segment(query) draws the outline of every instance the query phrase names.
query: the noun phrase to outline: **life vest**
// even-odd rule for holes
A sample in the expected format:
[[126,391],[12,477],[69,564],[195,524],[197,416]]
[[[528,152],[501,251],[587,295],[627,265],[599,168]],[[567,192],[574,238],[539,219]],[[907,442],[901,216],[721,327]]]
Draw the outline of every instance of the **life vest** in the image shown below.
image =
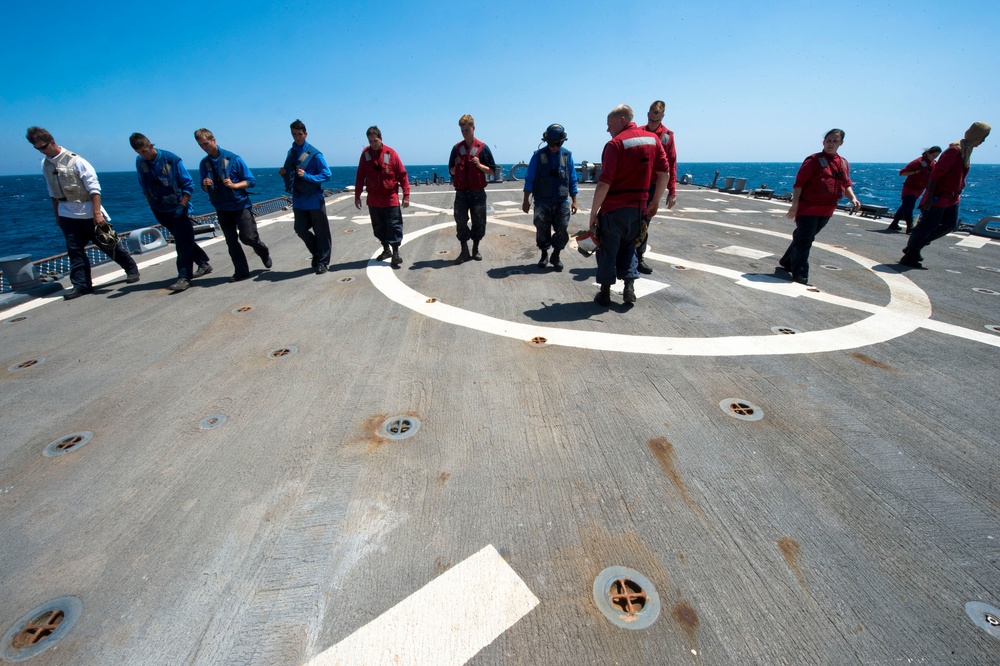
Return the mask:
[[636,205],[644,205],[647,200],[660,138],[644,130],[624,130],[609,143],[620,145],[620,155],[616,167],[614,183],[608,193],[608,197],[634,200]]
[[83,203],[91,201],[91,195],[87,190],[85,184],[76,171],[75,164],[79,158],[77,154],[65,150],[53,160],[45,159],[43,163],[43,173],[47,182],[57,201]]
[[380,194],[394,194],[398,188],[398,182],[395,173],[392,168],[392,151],[383,145],[381,161],[374,161],[371,148],[367,148],[363,151],[364,159],[378,175],[370,178],[366,175],[365,182],[370,194],[373,190]]
[[471,159],[480,155],[486,146],[482,141],[474,139],[472,146],[467,148],[465,140],[456,145],[459,157],[454,166],[453,185],[457,190],[481,190],[486,188],[487,183],[485,173],[471,165]]
[[302,153],[296,158],[294,147],[289,150],[285,162],[285,175],[286,191],[291,193],[295,196],[308,197],[322,191],[322,184],[310,181],[297,177],[297,169],[301,169],[306,173],[310,163],[318,152],[308,143],[304,143]]
[[835,165],[835,161],[827,158],[824,153],[818,153],[813,155],[821,169],[802,187],[801,199],[816,204],[835,205],[844,194],[849,177],[849,164],[846,159],[838,155],[840,166]]
[[568,198],[570,178],[568,166],[569,160],[569,152],[562,148],[555,155],[546,147],[538,151],[538,161],[532,186],[532,193],[537,201],[563,201]]
[[140,157],[138,159],[140,172],[143,176],[144,187],[150,196],[165,205],[179,205],[183,195],[175,176],[175,166],[163,151],[158,151],[158,157],[162,155],[162,164],[158,174],[152,172],[157,160],[153,161],[153,166],[146,160]]

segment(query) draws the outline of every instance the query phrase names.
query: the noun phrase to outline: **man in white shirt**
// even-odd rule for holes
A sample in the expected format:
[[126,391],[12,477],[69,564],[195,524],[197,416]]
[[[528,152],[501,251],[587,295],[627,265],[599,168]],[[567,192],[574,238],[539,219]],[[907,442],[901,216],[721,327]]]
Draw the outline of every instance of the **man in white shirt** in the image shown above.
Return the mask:
[[[110,218],[101,204],[101,189],[95,170],[86,160],[56,144],[51,134],[43,128],[34,126],[27,130],[26,139],[45,156],[41,163],[57,224],[65,236],[68,257],[70,261],[70,277],[73,287],[64,297],[67,301],[93,292],[90,263],[85,250],[87,244],[96,241],[95,230],[99,227],[105,227]],[[127,284],[139,281],[139,270],[131,256],[120,243],[109,256],[125,271]]]

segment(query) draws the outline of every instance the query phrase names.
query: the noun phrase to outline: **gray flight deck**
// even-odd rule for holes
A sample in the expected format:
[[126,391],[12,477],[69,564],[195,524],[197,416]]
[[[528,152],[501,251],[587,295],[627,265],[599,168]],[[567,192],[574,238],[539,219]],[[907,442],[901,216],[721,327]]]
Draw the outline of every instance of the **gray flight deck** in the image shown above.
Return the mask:
[[[784,203],[682,186],[675,210],[662,209],[651,228],[650,275],[638,283],[635,307],[595,305],[595,260],[567,249],[564,272],[538,268],[531,217],[521,212],[519,183],[501,183],[488,187],[490,214],[481,260],[457,265],[449,188],[414,186],[400,270],[372,259],[380,248],[349,193],[327,199],[334,239],[330,273],[316,276],[286,211],[260,221],[275,264],[269,272],[249,253],[253,279],[230,285],[231,264],[221,238],[205,245],[216,271],[176,295],[165,288],[176,278],[171,250],[137,256],[143,280],[127,286],[120,272],[90,297],[33,301],[0,314],[0,633],[49,600],[71,595],[82,604],[74,625],[30,664],[768,664],[1000,664],[1000,639],[988,610],[1000,606],[1000,241],[954,233],[924,250],[926,271],[896,266],[906,236],[884,232],[887,221],[837,214],[816,241],[809,289],[773,271],[793,228]],[[628,567],[649,585],[641,611],[608,619],[595,598],[595,579],[608,567]],[[84,431],[94,436],[59,456],[42,455],[48,445]],[[593,184],[583,185],[571,232],[586,227]],[[382,426],[394,419],[405,431],[397,439]]]

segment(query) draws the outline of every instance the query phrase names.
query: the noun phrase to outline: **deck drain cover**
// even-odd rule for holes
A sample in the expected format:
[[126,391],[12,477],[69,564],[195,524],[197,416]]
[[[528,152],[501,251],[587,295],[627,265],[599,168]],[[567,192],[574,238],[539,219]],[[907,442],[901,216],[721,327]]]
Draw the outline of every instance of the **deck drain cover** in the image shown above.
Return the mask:
[[528,341],[530,345],[537,346],[545,346],[548,342],[546,338],[541,336],[537,336]]
[[15,364],[9,367],[8,370],[13,371],[18,371],[26,369],[31,368],[44,362],[46,360],[43,358],[35,358],[31,359],[28,359]]
[[247,312],[253,309],[251,306],[244,306],[231,310],[231,314],[239,314]]
[[673,265],[670,267],[676,270],[681,270],[681,271],[685,270],[689,270],[688,267],[680,265]]
[[993,267],[987,266],[978,266],[976,267],[980,269],[986,271],[1000,273],[1000,268]]
[[270,353],[270,357],[276,359],[284,359],[296,355],[298,351],[297,347],[293,346],[287,346],[272,350]]
[[450,251],[448,250],[441,250],[436,253],[440,255],[445,255],[450,253]]
[[386,420],[382,425],[380,432],[381,436],[391,439],[404,439],[412,436],[420,429],[420,422],[418,418],[406,416],[407,417],[394,417]]
[[93,437],[95,433],[88,431],[80,431],[65,436],[49,443],[42,451],[42,455],[46,457],[53,457],[69,453],[78,449],[88,443]]
[[72,596],[64,596],[49,601],[37,607],[18,620],[4,635],[0,655],[4,661],[19,662],[32,658],[55,644],[70,632],[82,612],[82,603],[79,598]]
[[986,325],[985,327],[986,329],[996,333],[1000,333],[1000,325]]
[[784,334],[788,335],[802,333],[797,329],[789,327],[779,326],[775,326],[770,329],[773,333],[778,334]]
[[842,268],[834,265],[821,265],[821,268],[828,270],[837,271],[843,270]]
[[729,415],[740,420],[755,421],[763,418],[763,412],[761,408],[745,400],[734,398],[728,398],[723,400],[719,404],[721,409]]
[[518,269],[511,269],[506,271],[506,275],[510,276],[517,275],[521,275],[525,274],[524,270]]
[[632,630],[648,628],[658,617],[661,609],[659,597],[651,581],[637,571],[622,566],[614,566],[603,570],[596,578],[593,585],[593,594],[599,610],[616,626]]
[[1000,295],[1000,293],[994,290],[983,288],[973,288],[973,291],[981,294],[990,295]]
[[342,277],[337,279],[337,281],[341,283],[349,283],[354,282],[356,278],[352,277]]
[[342,233],[353,233],[355,230],[352,228],[342,229]]
[[227,420],[227,416],[223,414],[214,414],[202,419],[199,423],[199,428],[205,430],[215,428],[224,424]]
[[987,604],[980,602],[968,602],[965,607],[966,612],[975,624],[989,633],[996,638],[1000,640],[1000,610]]
[[707,243],[709,244],[704,244],[701,246],[708,248],[717,248],[718,246],[719,245]]
[[434,298],[429,298],[425,300],[428,303],[436,303],[438,299]]
[[21,322],[31,318],[31,315],[23,315],[6,320],[5,323],[12,324]]

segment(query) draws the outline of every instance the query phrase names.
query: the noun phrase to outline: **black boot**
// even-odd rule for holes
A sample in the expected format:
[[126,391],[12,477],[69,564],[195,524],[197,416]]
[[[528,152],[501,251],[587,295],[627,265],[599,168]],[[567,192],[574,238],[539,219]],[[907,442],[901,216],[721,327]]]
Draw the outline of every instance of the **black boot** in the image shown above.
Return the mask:
[[623,302],[629,304],[634,304],[636,301],[636,297],[634,289],[634,279],[629,278],[625,278],[624,283],[623,298]]
[[479,241],[473,241],[472,255],[472,259],[477,261],[481,261],[482,257],[479,251]]
[[653,270],[650,266],[644,262],[643,255],[637,253],[638,265],[638,271],[643,274],[652,274]]
[[610,285],[601,285],[600,290],[595,297],[595,301],[602,306],[607,307],[611,306]]
[[392,251],[391,256],[391,265],[394,267],[398,266],[402,264],[402,259],[399,253],[399,244],[392,244],[391,247]]
[[386,259],[393,255],[388,243],[384,242],[382,244],[383,251],[377,256],[376,260],[381,261]]
[[564,266],[560,259],[560,249],[555,249],[551,255],[550,262],[553,267],[555,271],[563,271]]
[[548,253],[546,249],[541,249],[541,256],[537,264],[538,268],[545,268],[547,264],[548,257]]
[[466,262],[472,258],[469,252],[468,243],[467,241],[461,241],[461,250],[460,254],[456,259],[456,263],[459,264]]

